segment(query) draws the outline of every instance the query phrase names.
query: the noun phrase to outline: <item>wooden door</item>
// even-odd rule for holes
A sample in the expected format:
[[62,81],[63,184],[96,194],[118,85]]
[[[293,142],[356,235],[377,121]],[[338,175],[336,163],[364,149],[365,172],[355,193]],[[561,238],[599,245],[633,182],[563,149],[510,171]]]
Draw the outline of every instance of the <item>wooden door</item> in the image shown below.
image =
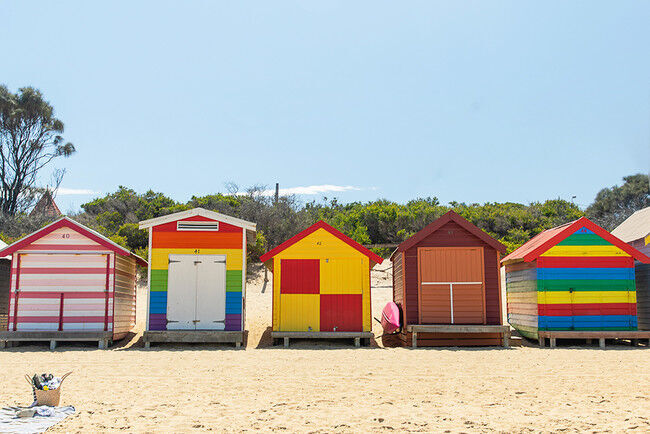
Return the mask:
[[197,286],[197,268],[194,262],[197,258],[197,255],[175,254],[170,254],[168,271],[167,330],[195,330],[195,322]]
[[451,247],[447,248],[418,248],[419,287],[419,323],[424,324],[486,324],[485,305],[485,294],[483,248],[479,247]]
[[195,263],[197,270],[196,309],[195,322],[197,330],[221,330],[225,329],[226,270],[226,256],[222,255],[198,255]]
[[18,282],[17,303],[14,307],[14,330],[23,331],[53,331],[86,330],[101,331],[105,329],[110,312],[108,303],[109,277],[109,255],[92,253],[84,254],[52,253],[20,253],[18,262],[20,267],[17,278]]

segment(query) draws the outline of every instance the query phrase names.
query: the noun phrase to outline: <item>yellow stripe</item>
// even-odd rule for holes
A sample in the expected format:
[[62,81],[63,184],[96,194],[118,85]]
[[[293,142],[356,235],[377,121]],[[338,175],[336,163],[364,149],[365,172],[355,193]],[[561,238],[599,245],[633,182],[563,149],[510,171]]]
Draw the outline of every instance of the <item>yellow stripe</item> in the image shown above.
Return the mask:
[[556,256],[581,257],[585,256],[612,257],[627,257],[631,256],[619,248],[613,245],[607,246],[565,246],[562,245],[558,246],[554,246],[540,256]]
[[274,258],[273,261],[273,286],[272,288],[273,294],[272,331],[280,331],[280,313],[281,309],[280,298],[280,286],[281,279],[280,281],[281,268],[280,259]]
[[152,270],[168,270],[168,264],[169,254],[197,254],[197,250],[198,250],[198,254],[211,255],[226,255],[226,270],[242,270],[243,256],[242,249],[177,249],[152,249],[151,262],[150,266]]
[[567,291],[549,291],[541,292],[538,292],[538,303],[543,304],[571,304],[594,303],[636,303],[636,291],[575,291],[571,293]]
[[648,236],[647,235],[645,239],[645,243],[646,245],[650,244],[650,235],[649,235]]

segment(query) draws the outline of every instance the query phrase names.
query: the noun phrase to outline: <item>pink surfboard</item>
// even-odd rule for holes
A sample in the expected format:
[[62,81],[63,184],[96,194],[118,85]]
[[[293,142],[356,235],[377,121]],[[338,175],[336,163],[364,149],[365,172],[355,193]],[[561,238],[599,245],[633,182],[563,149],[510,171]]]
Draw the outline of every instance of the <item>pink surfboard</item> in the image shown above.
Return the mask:
[[381,320],[381,324],[384,330],[384,333],[387,334],[392,333],[400,329],[400,315],[398,306],[393,302],[389,302],[384,308],[382,312]]

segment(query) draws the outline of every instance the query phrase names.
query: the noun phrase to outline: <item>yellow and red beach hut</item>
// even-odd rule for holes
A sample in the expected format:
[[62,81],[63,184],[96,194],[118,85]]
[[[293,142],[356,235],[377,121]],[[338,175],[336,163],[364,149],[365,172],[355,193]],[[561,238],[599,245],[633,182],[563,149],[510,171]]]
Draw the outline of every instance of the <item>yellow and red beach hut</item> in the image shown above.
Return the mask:
[[370,282],[370,269],[383,259],[323,221],[319,221],[263,255],[260,259],[273,274],[273,296],[272,337],[276,339],[283,338],[287,347],[291,338],[353,338],[357,344],[372,337]]

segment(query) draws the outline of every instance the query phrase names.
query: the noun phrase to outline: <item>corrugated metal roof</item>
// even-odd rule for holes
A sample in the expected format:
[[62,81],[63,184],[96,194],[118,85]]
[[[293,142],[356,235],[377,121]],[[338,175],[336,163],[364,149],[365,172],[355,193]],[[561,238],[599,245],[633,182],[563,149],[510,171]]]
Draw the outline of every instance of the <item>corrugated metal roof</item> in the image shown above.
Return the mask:
[[502,262],[510,261],[523,260],[524,256],[533,251],[575,222],[575,221],[546,230],[540,233],[511,253],[503,258]]
[[650,235],[650,207],[645,208],[635,212],[610,233],[627,243],[641,239],[642,239]]

